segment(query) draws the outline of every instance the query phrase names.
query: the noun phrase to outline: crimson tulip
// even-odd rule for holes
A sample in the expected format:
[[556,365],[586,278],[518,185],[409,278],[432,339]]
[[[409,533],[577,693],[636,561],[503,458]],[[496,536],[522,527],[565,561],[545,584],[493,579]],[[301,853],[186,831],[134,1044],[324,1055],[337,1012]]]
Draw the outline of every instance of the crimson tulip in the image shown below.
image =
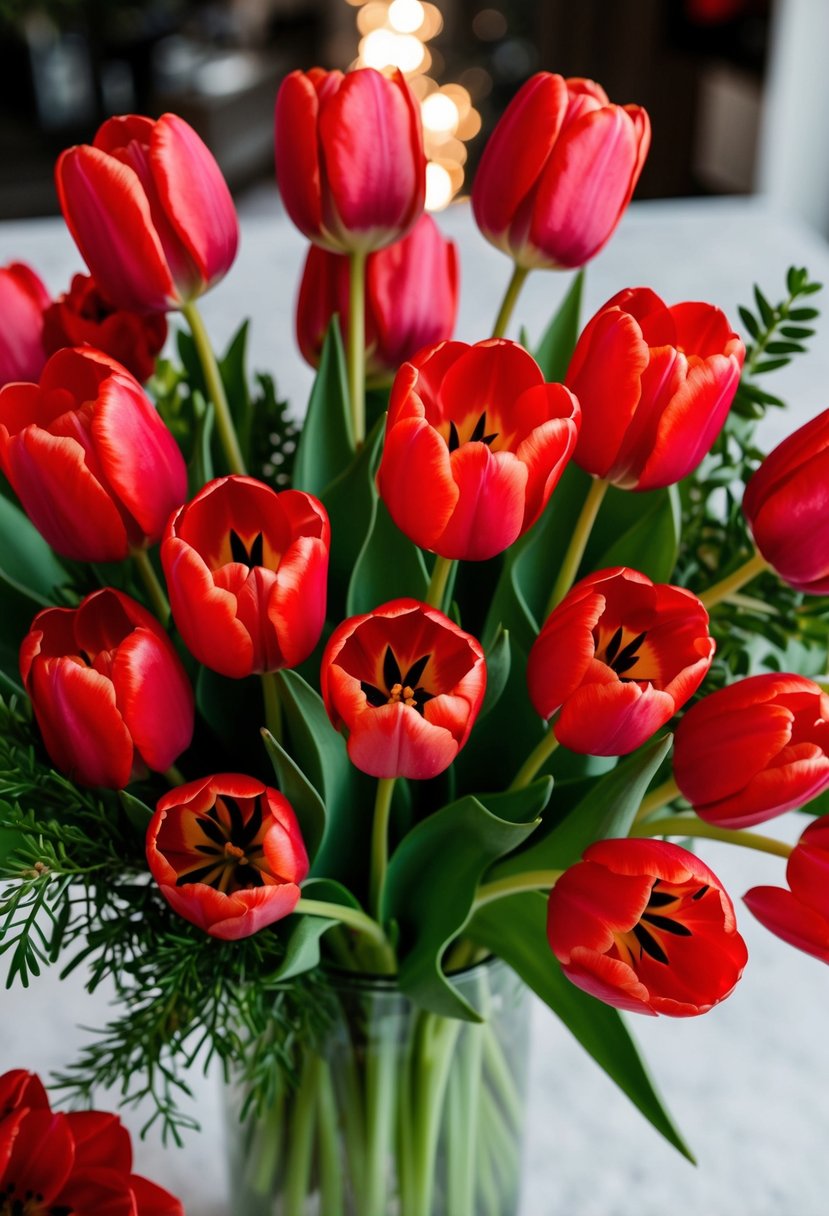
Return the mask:
[[145,383],[153,373],[156,359],[167,338],[167,323],[164,313],[151,313],[144,315],[110,306],[91,275],[76,274],[73,278],[69,291],[57,297],[45,310],[43,317],[43,340],[47,355],[65,347],[89,345],[105,353],[125,367],[138,380]]
[[739,384],[746,348],[722,312],[710,304],[691,302],[668,306],[648,288],[627,288],[610,299],[593,317],[579,338],[565,380],[579,399],[584,416],[574,459],[583,470],[625,489],[650,490],[676,483],[697,467],[718,437]]
[[187,647],[202,664],[232,679],[298,665],[311,653],[319,639],[325,619],[330,527],[326,510],[316,498],[301,491],[288,490],[278,493],[251,477],[231,476],[210,481],[197,496],[171,517],[160,551],[174,619]]
[[527,671],[530,699],[544,720],[561,711],[552,728],[559,743],[576,752],[595,755],[623,755],[636,749],[668,721],[694,693],[708,672],[716,646],[708,631],[708,616],[701,602],[687,590],[667,584],[655,584],[641,573],[623,567],[595,572],[577,583],[546,621],[530,651]]
[[37,384],[19,383],[0,389],[0,465],[32,521],[57,552],[75,560],[99,562],[123,560],[133,548],[142,548],[159,541],[170,512],[183,502],[187,489],[187,470],[180,450],[138,382],[121,365],[91,348],[67,348],[50,357]]
[[220,773],[177,787],[161,798],[147,832],[146,849],[149,868],[164,897],[178,914],[213,936],[227,941],[244,938],[291,914],[300,897],[300,884],[308,873],[308,858],[294,811],[283,794],[248,776]]
[[610,1005],[632,1012],[685,1017],[705,1013],[731,993],[742,973],[748,957],[745,944],[737,929],[732,902],[714,873],[694,855],[672,843],[642,839],[612,839],[591,844],[580,861],[563,873],[549,895],[547,932],[550,945],[566,976],[578,987]]
[[423,350],[400,369],[393,385],[378,480],[379,491],[395,523],[413,542],[446,558],[482,560],[503,551],[533,524],[546,505],[575,446],[580,419],[579,403],[563,385],[545,383],[542,371],[528,353],[517,344],[497,338],[471,345],[451,341]]
[[158,313],[181,307],[206,291],[224,276],[235,259],[238,242],[238,223],[231,195],[213,156],[194,130],[178,116],[165,113],[158,121],[131,114],[108,119],[97,132],[92,145],[75,146],[63,152],[56,165],[56,183],[61,208],[68,227],[100,289],[114,306],[136,312]]
[[741,680],[702,699],[683,716],[674,738],[674,775],[680,790],[703,820],[729,828],[748,827],[805,804],[829,786],[829,697],[815,682],[798,675],[768,673]]
[[416,779],[432,778],[447,769],[467,740],[482,703],[486,681],[486,663],[481,645],[436,609],[408,598],[391,601],[368,613],[347,619],[334,630],[323,654],[320,677],[323,700],[334,727],[347,733],[348,754],[355,765],[369,775],[381,778],[404,777]]
[[399,69],[388,76],[368,67],[346,73],[315,68],[308,72],[293,71],[282,81],[275,105],[275,150],[277,178],[284,206],[293,223],[316,245],[340,253],[371,252],[398,240],[412,228],[423,209],[425,197],[425,160],[419,107]]
[[[424,212],[407,237],[367,256],[366,268],[365,333],[367,376],[370,382],[383,383],[392,378],[403,362],[411,358],[423,347],[452,337],[458,308],[458,258],[455,243],[444,238],[431,216]],[[349,321],[349,259],[312,244],[308,252],[298,297],[296,323],[298,344],[305,360],[316,368],[319,364],[323,343],[332,317],[337,313],[347,333]]]
[[190,744],[194,723],[193,694],[177,653],[156,619],[129,596],[108,587],[87,596],[76,609],[48,608],[38,613],[20,648],[20,668],[47,750],[56,767],[82,785],[121,789],[149,769],[164,773]]
[[828,409],[793,432],[768,455],[748,482],[743,500],[743,510],[760,553],[781,578],[799,591],[821,595],[829,593],[829,426]]
[[46,361],[46,355],[43,339],[43,313],[51,301],[48,290],[33,269],[24,263],[12,263],[0,269],[0,315],[4,319],[0,331],[0,386],[13,382],[34,380],[38,378]]
[[632,196],[650,146],[650,123],[646,111],[640,106],[611,104],[603,88],[593,81],[541,72],[530,78],[512,99],[484,149],[473,183],[472,204],[475,219],[484,236],[524,269],[581,267],[603,247],[615,230]]
[[806,828],[788,859],[786,873],[788,888],[760,886],[751,889],[744,895],[744,902],[755,917],[767,929],[791,945],[829,964],[829,815],[817,819]]
[[129,1134],[115,1115],[94,1111],[53,1114],[44,1088],[36,1076],[18,1069],[0,1076],[0,1211],[6,1216],[99,1216],[185,1216],[181,1202],[166,1191],[132,1172],[132,1152]]

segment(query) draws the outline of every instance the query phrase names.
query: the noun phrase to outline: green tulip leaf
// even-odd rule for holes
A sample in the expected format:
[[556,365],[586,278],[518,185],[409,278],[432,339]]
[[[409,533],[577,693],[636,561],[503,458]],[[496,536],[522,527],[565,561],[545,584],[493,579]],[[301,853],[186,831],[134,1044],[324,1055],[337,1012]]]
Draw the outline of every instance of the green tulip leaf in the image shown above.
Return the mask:
[[[340,923],[336,919],[299,914],[295,914],[286,919],[279,932],[285,948],[284,957],[271,978],[275,980],[286,980],[318,967],[320,960],[320,940],[327,931]],[[339,883],[328,879],[309,879],[301,886],[302,897],[359,909],[359,904],[347,889]]]
[[557,1016],[612,1080],[666,1140],[693,1164],[694,1159],[658,1095],[631,1036],[617,1010],[600,1002],[575,986],[565,977],[549,946],[546,935],[546,899],[541,893],[529,892],[494,901],[478,910],[467,929],[468,935],[476,942],[507,962],[519,976]]
[[199,391],[195,389],[192,398],[194,420],[192,454],[188,468],[188,483],[191,495],[195,496],[215,476],[211,445],[214,431],[215,414],[213,404],[206,401]]
[[326,821],[325,805],[319,793],[293,759],[267,729],[263,729],[261,734],[276,775],[278,788],[291,805],[297,817],[309,858],[313,861],[324,834]]
[[539,342],[534,354],[548,382],[563,383],[579,335],[582,298],[585,273],[582,268],[575,274],[566,295]]
[[8,499],[0,495],[0,534],[4,538],[0,558],[0,582],[18,590],[40,607],[54,602],[56,589],[68,582],[68,575],[50,547],[20,508]]
[[346,365],[338,318],[333,317],[324,342],[319,368],[312,388],[307,412],[296,452],[292,481],[293,487],[321,497],[326,489],[350,463],[354,454],[354,442],[351,427]]
[[219,361],[219,368],[240,448],[246,461],[249,461],[253,418],[253,408],[249,391],[246,371],[247,349],[250,321],[245,319],[232,338],[224,355]]
[[679,549],[681,522],[681,508],[677,486],[638,494],[612,487],[608,491],[593,529],[582,566],[582,572],[626,566],[645,574],[655,582],[668,582],[675,567]]
[[394,524],[382,500],[376,499],[372,523],[353,570],[347,598],[347,616],[370,612],[381,604],[399,597],[411,597],[423,601],[430,583],[422,552]]
[[351,463],[322,493],[321,499],[329,515],[332,540],[330,554],[328,590],[328,619],[340,620],[345,616],[348,588],[362,547],[373,522],[377,499],[375,476],[385,423],[384,419],[380,419]]
[[511,661],[509,632],[500,626],[491,645],[486,652],[487,683],[484,699],[479,715],[479,721],[485,717],[497,704],[506,687],[509,678]]
[[150,807],[140,799],[124,790],[120,790],[117,795],[128,821],[142,839],[146,836],[147,829],[154,814],[154,809]]

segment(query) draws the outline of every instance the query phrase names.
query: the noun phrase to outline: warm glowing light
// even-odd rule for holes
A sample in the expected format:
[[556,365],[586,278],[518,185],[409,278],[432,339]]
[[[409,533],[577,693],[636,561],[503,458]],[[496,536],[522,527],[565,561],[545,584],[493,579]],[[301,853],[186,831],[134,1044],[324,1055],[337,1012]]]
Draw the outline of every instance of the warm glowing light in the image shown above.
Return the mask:
[[423,64],[426,57],[426,49],[415,36],[398,34],[389,29],[373,29],[360,43],[360,54],[362,62],[367,66],[380,70],[388,66],[397,67],[404,73],[415,72]]
[[457,106],[451,97],[442,92],[435,92],[425,99],[420,107],[424,126],[429,132],[453,134],[457,127],[460,116]]
[[429,162],[426,167],[426,193],[425,206],[428,211],[435,211],[443,209],[451,202],[454,192],[452,180],[450,174],[445,167],[434,162]]
[[437,36],[443,30],[443,18],[441,12],[434,4],[428,3],[422,5],[424,12],[424,16],[423,27],[418,30],[418,35],[424,42],[429,41]]
[[388,6],[380,0],[369,0],[357,15],[357,25],[360,32],[365,35],[386,25],[388,10]]
[[420,0],[393,0],[388,10],[388,22],[395,31],[405,34],[413,34],[423,25],[426,14]]

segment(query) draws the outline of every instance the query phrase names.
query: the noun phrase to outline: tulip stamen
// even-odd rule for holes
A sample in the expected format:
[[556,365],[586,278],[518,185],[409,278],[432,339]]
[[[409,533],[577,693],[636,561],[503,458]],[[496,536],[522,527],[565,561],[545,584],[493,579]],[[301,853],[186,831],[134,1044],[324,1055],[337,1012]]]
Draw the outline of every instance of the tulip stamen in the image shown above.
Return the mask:
[[419,681],[432,654],[424,655],[410,666],[407,672],[403,675],[396,657],[390,646],[386,646],[383,664],[383,677],[385,688],[372,684],[367,681],[361,681],[361,688],[369,705],[376,708],[392,704],[399,704],[415,709],[422,714],[424,704],[435,696],[419,685]]
[[264,566],[264,544],[262,532],[257,533],[248,547],[236,531],[232,528],[229,533],[229,539],[232,561],[251,567]]
[[622,648],[621,644],[624,634],[624,626],[619,626],[615,631],[606,646],[602,657],[598,636],[593,635],[596,646],[596,658],[603,662],[619,676],[621,682],[629,682],[637,677],[628,677],[624,674],[629,671],[638,663],[641,656],[637,653],[647,637],[647,631],[640,632]]
[[[486,411],[483,411],[476,423],[469,437],[466,442],[481,442],[488,446],[498,438],[499,432],[494,432],[485,435],[486,427]],[[458,449],[461,445],[461,441],[457,427],[454,421],[450,420],[449,429],[449,437],[447,445],[450,453]]]

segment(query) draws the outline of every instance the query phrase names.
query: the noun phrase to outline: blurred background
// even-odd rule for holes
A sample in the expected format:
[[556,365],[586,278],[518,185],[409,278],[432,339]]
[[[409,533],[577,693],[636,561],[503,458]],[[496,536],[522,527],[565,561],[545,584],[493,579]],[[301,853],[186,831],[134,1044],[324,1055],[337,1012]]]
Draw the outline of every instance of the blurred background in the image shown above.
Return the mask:
[[829,231],[829,156],[814,158],[811,134],[821,139],[829,87],[820,57],[829,43],[829,4],[824,0],[618,0],[415,0],[0,0],[0,218],[50,214],[57,209],[51,172],[56,153],[69,143],[89,140],[104,117],[129,110],[155,115],[171,108],[186,118],[208,142],[237,194],[272,178],[272,109],[280,76],[298,66],[397,65],[405,72],[421,102],[430,163],[428,206],[437,210],[468,189],[484,139],[519,83],[539,68],[601,80],[613,101],[645,104],[657,133],[637,197],[669,197],[770,191],[824,232]]

